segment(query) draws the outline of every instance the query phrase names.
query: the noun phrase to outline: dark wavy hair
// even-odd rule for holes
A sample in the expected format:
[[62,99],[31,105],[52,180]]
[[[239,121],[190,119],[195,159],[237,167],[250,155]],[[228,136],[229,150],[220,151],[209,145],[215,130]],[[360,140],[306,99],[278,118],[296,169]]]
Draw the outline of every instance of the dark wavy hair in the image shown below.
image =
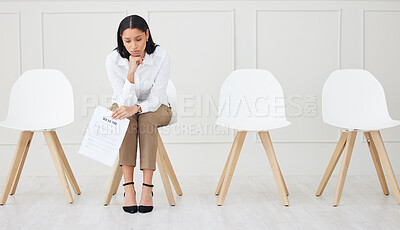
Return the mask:
[[117,32],[117,44],[118,46],[114,49],[117,50],[121,57],[125,58],[129,60],[130,53],[127,51],[123,43],[121,35],[122,35],[123,31],[124,31],[129,28],[132,29],[138,29],[146,33],[147,29],[149,30],[149,37],[147,43],[146,41],[146,46],[145,50],[147,54],[152,54],[155,50],[158,45],[155,44],[152,38],[149,27],[146,21],[141,17],[137,15],[132,15],[125,17],[120,23]]

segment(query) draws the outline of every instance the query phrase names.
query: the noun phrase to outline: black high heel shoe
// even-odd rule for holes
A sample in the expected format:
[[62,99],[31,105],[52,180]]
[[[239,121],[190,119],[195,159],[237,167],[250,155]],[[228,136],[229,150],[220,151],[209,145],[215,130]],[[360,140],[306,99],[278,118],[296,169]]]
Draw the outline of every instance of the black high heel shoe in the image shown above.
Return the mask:
[[[137,212],[138,210],[138,206],[136,205],[132,206],[124,206],[122,207],[125,212],[133,214]],[[130,185],[132,185],[130,184],[134,185],[134,182],[130,182],[123,184],[123,186]],[[136,192],[134,188],[134,192],[136,195]],[[125,191],[124,193],[124,198],[125,196]]]
[[[147,206],[139,205],[139,212],[142,213],[147,213],[152,211],[153,210],[153,206]],[[152,187],[154,187],[154,185],[151,185],[143,183],[143,186]],[[152,198],[153,196],[153,191],[152,193]]]

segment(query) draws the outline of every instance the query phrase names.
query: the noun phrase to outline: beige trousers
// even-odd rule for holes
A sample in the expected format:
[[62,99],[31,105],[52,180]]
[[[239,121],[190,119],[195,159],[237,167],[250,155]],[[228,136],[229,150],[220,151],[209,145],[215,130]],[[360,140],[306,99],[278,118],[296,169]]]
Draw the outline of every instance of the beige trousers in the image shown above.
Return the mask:
[[[119,150],[119,166],[126,165],[136,166],[137,144],[139,141],[140,157],[140,169],[156,169],[156,158],[158,142],[158,128],[167,125],[170,121],[172,116],[172,112],[170,107],[162,105],[154,112],[148,112],[143,114],[135,115],[129,118],[130,122],[123,141]],[[115,102],[110,109],[110,110],[114,111],[118,106]]]

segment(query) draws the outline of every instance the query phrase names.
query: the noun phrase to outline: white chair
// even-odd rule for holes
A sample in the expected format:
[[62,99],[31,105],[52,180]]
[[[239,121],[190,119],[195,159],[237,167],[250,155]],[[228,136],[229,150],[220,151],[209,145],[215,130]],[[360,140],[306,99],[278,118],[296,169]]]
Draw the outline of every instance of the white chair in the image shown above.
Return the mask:
[[322,194],[331,175],[343,151],[344,153],[343,159],[333,203],[335,207],[339,205],[340,200],[349,164],[356,136],[358,131],[364,132],[370,151],[384,194],[388,195],[389,193],[384,174],[382,168],[381,161],[397,201],[400,205],[400,191],[392,168],[379,130],[386,128],[394,127],[400,124],[400,121],[392,120],[388,112],[384,90],[382,86],[379,82],[372,74],[365,70],[357,69],[335,70],[327,80],[323,88],[322,99],[322,109],[323,121],[328,124],[338,127],[343,131],[320,184],[316,194],[318,197]]
[[275,155],[269,133],[269,130],[285,127],[291,123],[286,120],[285,112],[284,95],[281,86],[274,76],[268,70],[254,69],[244,69],[234,71],[225,81],[221,88],[219,107],[219,115],[216,124],[226,127],[238,130],[236,136],[216,190],[215,194],[219,196],[217,203],[219,206],[223,204],[234,172],[238,159],[247,131],[256,131],[259,135],[268,157],[282,201],[285,206],[289,206],[288,195],[288,191]]
[[34,132],[43,131],[47,143],[65,194],[70,204],[74,201],[68,185],[67,176],[70,182],[72,187],[77,195],[81,193],[56,133],[55,129],[65,126],[73,122],[74,118],[74,110],[73,93],[71,85],[63,73],[57,70],[45,69],[38,69],[24,72],[13,86],[10,97],[8,114],[5,121],[0,122],[1,126],[9,128],[21,130],[21,133],[17,145],[12,163],[2,195],[0,199],[0,205],[5,205],[9,194],[14,195],[20,176]]
[[[175,201],[171,187],[170,180],[177,194],[180,196],[183,194],[175,173],[162,140],[160,135],[158,133],[158,141],[157,156],[156,160],[157,162],[159,172],[162,180],[169,204],[172,206],[175,206]],[[104,202],[105,207],[110,203],[112,196],[116,194],[123,174],[121,168],[118,163],[118,159],[117,158],[114,166],[113,173],[106,195]],[[170,123],[166,126],[160,128],[163,128],[173,125],[177,123],[177,95],[175,86],[171,80],[169,80],[167,88],[167,92],[168,100],[170,104],[172,113],[173,114]]]

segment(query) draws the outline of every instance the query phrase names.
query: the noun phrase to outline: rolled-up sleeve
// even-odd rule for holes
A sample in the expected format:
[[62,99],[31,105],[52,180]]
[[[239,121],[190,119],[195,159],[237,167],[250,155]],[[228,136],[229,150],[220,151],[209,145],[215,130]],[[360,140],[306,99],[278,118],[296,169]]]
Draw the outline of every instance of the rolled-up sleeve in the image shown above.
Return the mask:
[[[114,94],[112,99],[114,103],[116,103],[120,106],[132,106],[136,104],[137,102],[137,98],[135,92],[135,84],[130,83],[126,78],[124,82],[122,79],[119,75],[117,70],[116,69],[116,64],[112,61],[112,57],[109,55],[106,59],[106,69],[108,77],[109,80],[113,89]],[[125,78],[127,77],[126,75]]]
[[166,92],[170,75],[170,59],[168,54],[166,54],[160,69],[155,79],[148,98],[145,100],[139,103],[142,109],[142,113],[150,112],[154,112],[155,111],[161,106],[161,102],[167,97]]

